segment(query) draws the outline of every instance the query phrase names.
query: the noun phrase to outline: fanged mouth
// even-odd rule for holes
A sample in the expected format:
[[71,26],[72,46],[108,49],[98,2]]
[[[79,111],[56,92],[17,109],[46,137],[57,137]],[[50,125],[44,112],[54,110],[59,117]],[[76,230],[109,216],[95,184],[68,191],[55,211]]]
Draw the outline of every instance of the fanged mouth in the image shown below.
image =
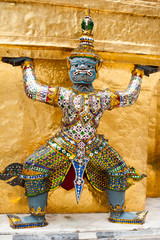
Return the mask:
[[93,76],[93,73],[89,70],[75,70],[75,73],[74,71],[73,75],[84,74],[91,76]]

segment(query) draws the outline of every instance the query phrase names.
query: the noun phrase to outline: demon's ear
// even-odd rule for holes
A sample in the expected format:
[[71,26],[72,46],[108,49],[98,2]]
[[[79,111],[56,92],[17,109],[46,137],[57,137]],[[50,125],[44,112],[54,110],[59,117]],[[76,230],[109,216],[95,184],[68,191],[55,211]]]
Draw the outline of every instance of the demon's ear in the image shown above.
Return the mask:
[[68,56],[67,59],[67,66],[69,70],[71,66],[71,60]]
[[97,62],[96,65],[96,72],[98,72],[102,66],[103,60],[101,60]]

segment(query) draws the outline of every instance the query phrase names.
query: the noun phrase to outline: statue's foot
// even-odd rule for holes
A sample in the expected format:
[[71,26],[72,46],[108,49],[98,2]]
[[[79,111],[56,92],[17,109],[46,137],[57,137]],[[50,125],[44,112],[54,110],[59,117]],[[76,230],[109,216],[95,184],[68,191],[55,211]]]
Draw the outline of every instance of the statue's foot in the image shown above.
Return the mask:
[[23,217],[21,219],[22,222],[27,223],[40,223],[44,222],[45,219],[46,218],[41,216],[37,217],[39,216],[30,215],[29,216]]
[[149,211],[143,211],[141,212],[134,213],[126,212],[118,212],[120,213],[111,212],[111,214],[108,220],[111,222],[115,223],[132,224],[144,224],[146,216],[148,212]]
[[27,228],[42,227],[47,225],[47,223],[45,217],[40,217],[31,215],[26,217],[21,218],[15,215],[8,214],[7,216],[8,216],[10,224],[11,227],[15,229],[23,228]]

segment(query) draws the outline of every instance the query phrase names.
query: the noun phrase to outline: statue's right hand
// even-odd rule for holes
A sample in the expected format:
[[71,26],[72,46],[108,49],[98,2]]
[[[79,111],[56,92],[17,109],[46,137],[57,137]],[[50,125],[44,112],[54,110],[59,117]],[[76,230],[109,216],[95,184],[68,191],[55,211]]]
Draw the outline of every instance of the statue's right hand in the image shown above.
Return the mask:
[[3,57],[1,60],[2,62],[10,64],[14,66],[20,66],[22,64],[26,61],[33,61],[33,59],[26,57],[13,58],[7,57]]

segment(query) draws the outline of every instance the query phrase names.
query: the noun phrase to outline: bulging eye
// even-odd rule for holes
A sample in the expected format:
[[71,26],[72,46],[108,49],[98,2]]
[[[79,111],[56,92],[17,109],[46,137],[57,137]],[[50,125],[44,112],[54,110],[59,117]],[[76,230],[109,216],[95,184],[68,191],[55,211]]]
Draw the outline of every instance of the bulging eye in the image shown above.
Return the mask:
[[78,64],[75,64],[75,67],[78,67]]
[[91,65],[87,65],[88,68],[92,68],[92,66]]

